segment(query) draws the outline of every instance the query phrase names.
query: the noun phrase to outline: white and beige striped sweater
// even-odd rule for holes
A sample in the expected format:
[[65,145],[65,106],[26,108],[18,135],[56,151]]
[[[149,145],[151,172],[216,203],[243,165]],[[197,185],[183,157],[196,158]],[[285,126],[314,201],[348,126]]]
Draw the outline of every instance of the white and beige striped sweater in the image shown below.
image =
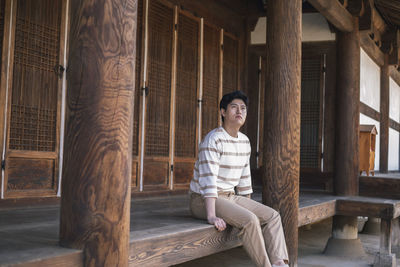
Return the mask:
[[200,144],[198,158],[195,164],[194,171],[194,176],[190,184],[191,191],[201,194],[204,197],[218,197],[218,193],[225,192],[234,192],[236,187],[237,194],[242,195],[252,194],[251,177],[249,162],[251,150],[249,139],[243,134],[239,132],[237,138],[230,136],[221,126],[209,132]]

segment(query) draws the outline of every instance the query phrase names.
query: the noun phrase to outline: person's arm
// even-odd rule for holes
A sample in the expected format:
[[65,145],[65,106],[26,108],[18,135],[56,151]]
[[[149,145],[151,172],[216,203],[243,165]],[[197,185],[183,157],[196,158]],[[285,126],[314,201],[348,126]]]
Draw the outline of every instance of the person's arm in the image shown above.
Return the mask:
[[210,197],[203,199],[205,200],[205,204],[207,215],[207,219],[208,223],[214,225],[217,229],[218,231],[222,231],[226,228],[226,224],[224,220],[218,217],[216,217],[215,206],[215,204],[216,198]]

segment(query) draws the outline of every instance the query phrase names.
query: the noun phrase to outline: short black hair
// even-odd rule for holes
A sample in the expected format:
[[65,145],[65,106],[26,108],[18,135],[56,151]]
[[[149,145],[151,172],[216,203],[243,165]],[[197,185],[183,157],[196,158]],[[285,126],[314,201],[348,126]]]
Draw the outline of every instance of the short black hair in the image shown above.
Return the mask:
[[[220,110],[222,109],[226,110],[229,103],[230,104],[233,100],[237,99],[241,99],[245,104],[247,108],[248,106],[248,98],[245,93],[239,90],[225,94],[220,101]],[[221,114],[222,120],[223,121],[225,120]]]

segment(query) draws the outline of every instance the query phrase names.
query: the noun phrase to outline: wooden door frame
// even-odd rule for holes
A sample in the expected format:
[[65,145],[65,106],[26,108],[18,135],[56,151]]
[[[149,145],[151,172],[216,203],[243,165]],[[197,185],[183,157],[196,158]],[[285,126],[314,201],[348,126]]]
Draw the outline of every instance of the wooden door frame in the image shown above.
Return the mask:
[[[10,66],[13,66],[14,43],[15,29],[16,11],[17,7],[16,4],[17,0],[6,0],[5,5],[4,25],[4,29],[2,55],[1,81],[0,86],[0,107],[5,107],[0,109],[0,124],[1,128],[0,137],[0,142],[1,160],[5,162],[6,156],[7,139],[8,132],[7,128],[9,117],[9,95],[10,81],[12,81],[12,71]],[[7,182],[6,177],[5,170],[2,169],[1,180],[1,197],[3,200],[4,196]]]

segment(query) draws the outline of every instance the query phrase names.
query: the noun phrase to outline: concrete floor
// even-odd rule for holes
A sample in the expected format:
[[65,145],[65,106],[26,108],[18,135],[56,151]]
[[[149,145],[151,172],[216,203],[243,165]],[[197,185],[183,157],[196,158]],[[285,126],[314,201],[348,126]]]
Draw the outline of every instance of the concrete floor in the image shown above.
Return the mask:
[[[366,253],[364,257],[357,259],[346,259],[339,257],[331,257],[327,256],[322,253],[331,233],[331,218],[312,225],[299,228],[299,247],[298,266],[301,267],[362,267],[372,266],[375,254],[379,249],[379,236],[368,234],[358,234],[361,240]],[[236,248],[231,250],[178,265],[175,267],[198,267],[202,266],[235,267],[246,267],[255,266],[250,260],[243,248]],[[397,266],[400,266],[400,259],[397,259]]]

